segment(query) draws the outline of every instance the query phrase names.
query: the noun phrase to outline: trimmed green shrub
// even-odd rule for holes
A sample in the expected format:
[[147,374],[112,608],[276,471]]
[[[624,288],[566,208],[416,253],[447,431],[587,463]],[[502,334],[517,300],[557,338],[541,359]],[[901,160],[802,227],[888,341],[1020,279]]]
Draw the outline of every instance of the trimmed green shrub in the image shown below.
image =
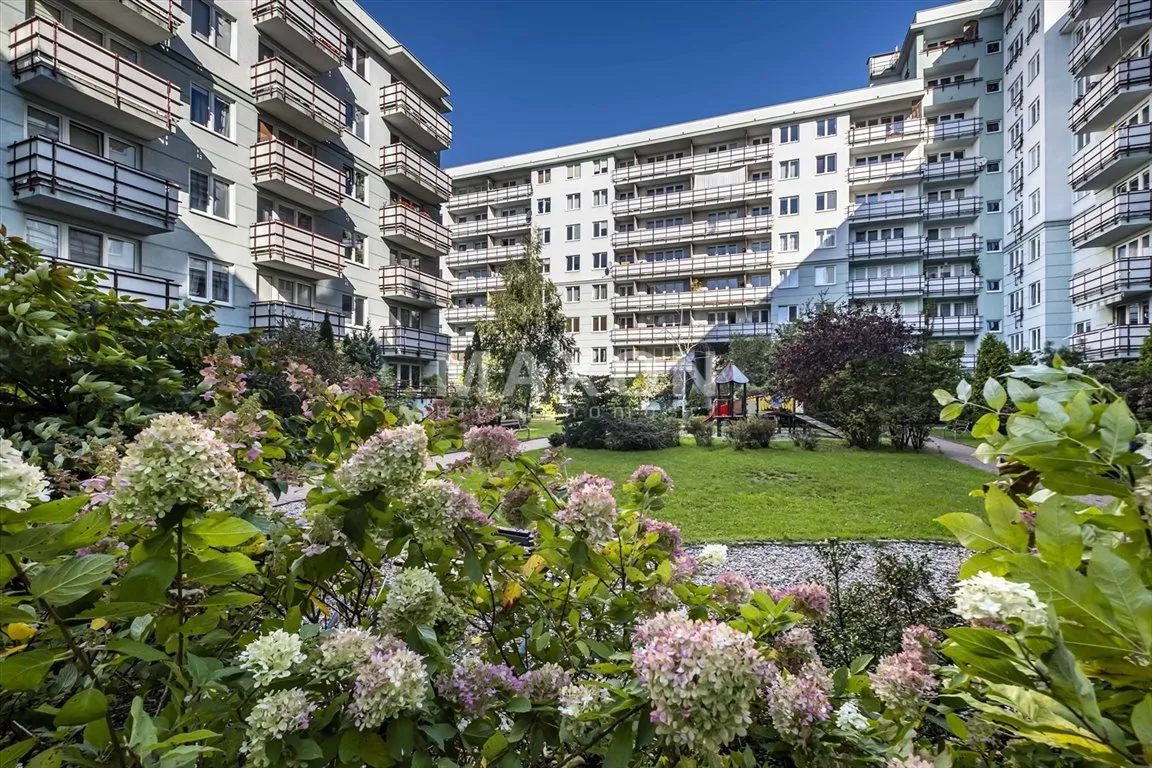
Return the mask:
[[694,416],[688,420],[685,428],[689,435],[695,439],[697,445],[703,447],[711,447],[714,442],[714,434],[713,425],[706,421],[705,417],[699,416]]
[[728,435],[737,450],[764,448],[770,447],[771,440],[777,430],[777,423],[774,418],[758,417],[753,417],[731,422],[728,426]]
[[627,418],[609,420],[604,441],[604,448],[617,451],[656,450],[677,446],[679,442],[680,428],[679,420],[664,416]]

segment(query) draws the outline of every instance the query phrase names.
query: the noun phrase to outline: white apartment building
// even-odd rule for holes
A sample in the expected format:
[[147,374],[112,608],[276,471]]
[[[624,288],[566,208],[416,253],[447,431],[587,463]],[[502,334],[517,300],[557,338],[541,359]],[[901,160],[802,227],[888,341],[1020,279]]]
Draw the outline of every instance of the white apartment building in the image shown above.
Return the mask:
[[[500,287],[500,267],[516,257],[530,227],[543,233],[545,266],[561,293],[578,351],[578,373],[627,377],[642,372],[665,372],[695,349],[721,347],[732,335],[765,334],[797,317],[806,304],[847,299],[898,309],[907,321],[930,329],[936,339],[963,349],[969,365],[984,333],[1000,334],[1015,350],[1089,343],[1067,290],[1085,258],[1068,241],[1074,203],[1067,175],[1076,145],[1068,127],[1072,80],[1067,68],[1079,29],[1113,8],[1150,4],[1148,0],[1048,0],[967,0],[919,12],[894,51],[869,58],[867,88],[448,169],[455,189],[445,209],[452,222],[453,251],[447,259],[455,305],[444,314],[456,373],[476,320],[484,316],[488,293]],[[1108,38],[1096,40],[1097,60],[1131,29],[1113,21]],[[1138,111],[1126,83],[1110,92]],[[1147,289],[1152,251],[1140,251],[1147,257],[1141,279]],[[1144,133],[1143,162],[1150,160],[1148,135]],[[1152,27],[1152,15],[1144,13],[1141,30]],[[1152,92],[1146,76],[1140,93]]]
[[416,382],[447,358],[448,338],[439,331],[439,309],[448,305],[451,289],[438,270],[452,240],[438,213],[452,186],[438,159],[452,138],[446,87],[356,3],[344,0],[0,0],[0,27],[7,30],[6,63],[0,70],[0,143],[6,150],[7,184],[0,185],[0,222],[54,259],[100,269],[107,284],[158,307],[181,301],[214,302],[222,333],[275,328],[290,320],[317,325],[327,315],[337,335],[372,325],[401,381]]

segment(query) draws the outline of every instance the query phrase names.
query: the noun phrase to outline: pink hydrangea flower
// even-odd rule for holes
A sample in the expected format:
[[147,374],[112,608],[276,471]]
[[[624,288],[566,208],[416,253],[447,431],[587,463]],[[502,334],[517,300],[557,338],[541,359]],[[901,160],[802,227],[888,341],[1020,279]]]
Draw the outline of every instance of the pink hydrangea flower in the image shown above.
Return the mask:
[[875,671],[870,674],[873,691],[885,704],[893,709],[908,712],[917,710],[925,698],[933,694],[939,685],[929,667],[936,640],[934,634],[927,628],[917,625],[905,630],[902,637],[902,651],[882,658]]
[[502,427],[492,426],[477,426],[469,429],[464,436],[464,448],[470,453],[475,466],[489,471],[494,470],[505,460],[514,458],[519,452],[519,441],[513,431]]
[[629,479],[629,483],[641,486],[643,486],[651,475],[655,474],[660,476],[661,480],[669,492],[674,489],[674,485],[670,477],[665,470],[657,466],[651,465],[643,465],[636,469]]
[[782,590],[773,590],[772,595],[773,599],[778,602],[786,597],[792,597],[792,609],[811,618],[818,619],[827,615],[830,610],[830,599],[827,589],[824,585],[813,582],[804,582],[787,587]]
[[714,586],[714,595],[718,601],[733,606],[738,606],[748,601],[753,596],[753,589],[748,579],[736,572],[728,571],[717,575]]
[[600,546],[613,538],[618,514],[614,498],[611,493],[614,483],[606,478],[595,477],[585,473],[578,477],[569,484],[569,496],[565,507],[557,511],[556,516],[557,521],[583,536],[592,546]]
[[832,710],[830,696],[832,689],[832,679],[819,660],[813,660],[802,666],[796,673],[780,672],[766,690],[768,710],[774,726],[782,739],[798,749],[806,750],[812,742],[817,724],[828,720]]

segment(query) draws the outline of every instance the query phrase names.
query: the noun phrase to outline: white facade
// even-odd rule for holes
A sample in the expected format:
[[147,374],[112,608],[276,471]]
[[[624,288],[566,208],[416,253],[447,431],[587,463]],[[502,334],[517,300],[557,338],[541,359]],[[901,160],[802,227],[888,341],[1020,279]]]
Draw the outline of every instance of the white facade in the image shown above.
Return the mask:
[[159,307],[177,301],[214,301],[222,333],[275,329],[287,319],[317,324],[327,315],[337,334],[372,324],[401,380],[416,382],[447,356],[449,340],[439,332],[439,309],[448,304],[449,288],[438,275],[450,234],[439,221],[439,206],[448,196],[451,181],[439,167],[439,154],[451,141],[446,87],[352,0],[237,0],[228,2],[148,0],[0,0],[0,27],[9,31],[0,78],[0,143],[6,150],[8,183],[0,187],[0,222],[54,258],[100,268],[108,283]]
[[[445,330],[453,336],[454,373],[488,292],[499,288],[500,266],[515,257],[530,226],[546,231],[545,265],[561,292],[579,350],[578,373],[624,377],[643,371],[663,372],[697,345],[720,346],[733,334],[764,334],[793,318],[808,303],[849,299],[898,309],[906,319],[930,328],[937,339],[963,348],[969,365],[984,333],[1000,334],[1015,350],[1083,343],[1087,310],[1068,298],[1073,273],[1113,260],[1114,250],[1073,251],[1068,231],[1073,214],[1094,203],[1095,195],[1074,204],[1067,172],[1077,145],[1069,126],[1073,81],[1068,67],[1080,28],[1120,7],[1137,10],[1138,19],[1097,32],[1096,57],[1113,55],[1119,38],[1138,48],[1152,23],[1151,0],[1063,0],[966,0],[918,13],[897,50],[868,59],[868,88],[449,169],[456,192],[446,207],[452,224],[454,252],[447,259],[457,309],[445,312]],[[1121,87],[1119,98],[1137,115],[1148,104]],[[1148,290],[1151,252],[1144,243],[1139,281]],[[1140,129],[1140,168],[1152,157],[1149,134]],[[605,220],[612,237],[595,239],[588,229]],[[1117,310],[1096,308],[1094,323],[1115,320]],[[608,251],[609,271],[592,264],[593,254]],[[581,228],[580,242],[565,242],[568,225]],[[581,210],[566,210],[569,194],[580,194]],[[1137,318],[1148,333],[1147,301]],[[569,178],[568,166],[579,164],[579,178]],[[569,270],[570,256],[579,256],[579,269]],[[1152,94],[1147,76],[1138,92]],[[1112,62],[1092,60],[1100,71]]]

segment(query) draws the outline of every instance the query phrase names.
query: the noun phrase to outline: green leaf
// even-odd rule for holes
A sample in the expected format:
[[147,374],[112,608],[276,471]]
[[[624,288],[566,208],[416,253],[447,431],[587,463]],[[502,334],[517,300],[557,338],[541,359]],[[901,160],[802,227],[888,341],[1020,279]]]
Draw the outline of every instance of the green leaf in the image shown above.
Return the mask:
[[94,688],[86,688],[78,692],[68,699],[55,717],[54,722],[57,726],[68,726],[83,725],[104,716],[108,710],[108,702],[106,696],[100,691]]
[[966,513],[950,513],[936,518],[937,522],[949,529],[956,537],[962,546],[974,551],[983,552],[998,548],[1003,548],[1003,545],[989,526],[977,516]]
[[505,735],[501,732],[497,731],[490,736],[485,742],[482,748],[482,756],[488,760],[492,760],[504,750],[508,747],[508,741]]
[[145,749],[156,742],[157,736],[157,730],[152,719],[144,709],[143,704],[143,699],[139,697],[134,697],[131,707],[131,726],[128,743],[129,747],[135,751],[138,757],[143,758],[148,754]]
[[122,655],[148,662],[165,661],[169,659],[168,654],[147,644],[126,638],[118,638],[109,641],[106,645],[107,649]]
[[38,754],[27,763],[27,768],[59,768],[62,761],[62,752],[60,747],[52,747]]
[[111,574],[117,561],[115,555],[95,554],[70,559],[58,565],[47,567],[37,571],[30,577],[32,592],[35,597],[44,600],[54,606],[62,606],[72,603],[101,586]]
[[633,722],[628,720],[617,726],[608,747],[603,764],[604,768],[627,768],[630,763],[634,750],[634,737]]
[[957,398],[965,403],[969,402],[971,398],[972,390],[971,384],[967,381],[962,379],[958,384],[956,388],[956,392]]
[[15,768],[23,756],[32,750],[35,746],[37,742],[37,738],[29,738],[6,747],[0,751],[0,768]]
[[456,729],[453,725],[446,723],[438,723],[430,725],[421,725],[420,728],[438,747],[443,748],[444,744],[456,734]]
[[386,740],[389,752],[396,760],[402,760],[412,754],[415,738],[415,728],[412,720],[405,718],[399,718],[388,724]]
[[1119,455],[1129,452],[1129,445],[1136,433],[1136,423],[1126,403],[1120,398],[1110,403],[1101,416],[1098,424],[1103,457],[1110,462],[1115,460]]
[[476,584],[482,583],[484,579],[482,565],[474,552],[468,551],[465,555],[463,561],[463,569],[465,574],[471,583]]
[[1108,599],[1117,623],[1129,638],[1142,640],[1142,648],[1147,653],[1152,647],[1152,592],[1145,588],[1137,571],[1130,563],[1099,543],[1093,548],[1089,560],[1087,574],[1091,582]]
[[1009,376],[1006,380],[1005,383],[1009,398],[1017,405],[1036,402],[1039,398],[1039,394],[1026,383],[1020,379]]
[[1004,406],[1007,401],[1007,394],[1003,386],[993,377],[989,377],[984,384],[982,392],[983,397],[987,405],[994,410],[998,411]]
[[50,671],[55,659],[55,653],[45,649],[34,650],[10,656],[0,663],[0,687],[11,692],[31,691],[36,689],[42,682]]
[[532,708],[532,702],[527,698],[522,696],[513,698],[506,707],[507,712],[522,713],[530,711]]
[[138,563],[128,570],[120,581],[119,596],[120,601],[129,602],[163,604],[167,603],[167,592],[175,579],[177,566],[174,558],[165,553],[155,555]]
[[261,533],[257,528],[242,518],[226,515],[217,515],[199,521],[185,528],[185,538],[192,546],[217,547],[229,547],[238,546]]
[[988,488],[985,497],[985,511],[994,534],[1005,546],[1017,552],[1025,552],[1028,545],[1028,531],[1020,516],[1020,511],[1015,502],[997,486],[993,485]]
[[943,406],[947,405],[955,400],[955,396],[946,390],[942,389],[936,389],[933,394],[939,405]]
[[199,561],[188,566],[186,573],[189,580],[203,585],[224,585],[232,583],[244,576],[256,573],[255,563],[247,556],[238,552],[232,552],[210,559]]
[[227,590],[208,596],[199,601],[198,605],[201,607],[240,607],[254,604],[262,599],[260,595],[236,590]]
[[[984,438],[999,431],[1000,423],[1000,416],[995,413],[988,413],[981,416],[972,427],[971,432],[972,436],[978,438]],[[994,381],[990,378],[989,381]]]
[[1072,568],[1079,568],[1083,552],[1083,534],[1076,514],[1060,496],[1052,496],[1040,504],[1036,519],[1035,540],[1041,558],[1047,563]]
[[20,519],[25,522],[32,523],[58,523],[70,520],[89,502],[89,496],[85,495],[60,499],[35,505],[22,515]]
[[1133,731],[1140,743],[1147,752],[1152,752],[1152,694],[1147,694],[1142,701],[1134,707],[1131,720]]
[[964,412],[965,404],[961,402],[952,402],[942,408],[939,415],[940,421],[949,422],[958,418]]
[[89,545],[99,540],[105,536],[111,527],[111,515],[106,507],[101,507],[84,515],[67,527],[61,537],[61,545],[66,551],[75,550]]

